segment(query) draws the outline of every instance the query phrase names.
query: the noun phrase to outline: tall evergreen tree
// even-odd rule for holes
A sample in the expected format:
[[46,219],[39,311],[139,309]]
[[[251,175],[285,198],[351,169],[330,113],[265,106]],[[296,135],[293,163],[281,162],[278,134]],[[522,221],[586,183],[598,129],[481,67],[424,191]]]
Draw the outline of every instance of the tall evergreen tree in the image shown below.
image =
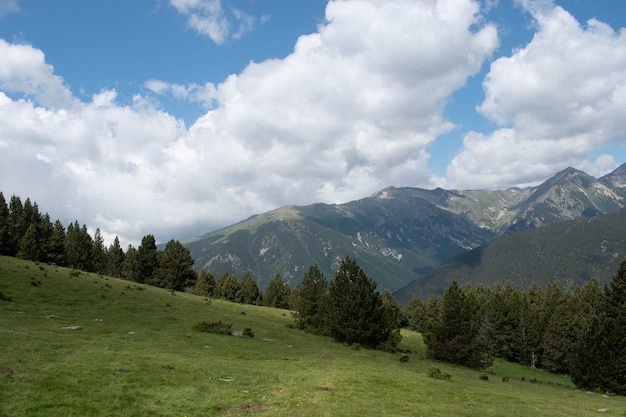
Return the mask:
[[201,296],[211,297],[215,297],[215,293],[216,281],[214,275],[210,272],[202,269],[198,275],[196,282],[194,286],[194,294]]
[[104,245],[104,240],[102,236],[101,232],[99,228],[97,228],[94,234],[92,248],[92,268],[94,272],[102,273],[106,273],[107,256],[108,256],[106,249]]
[[166,245],[165,249],[158,253],[158,265],[154,272],[151,280],[151,284],[157,286],[171,289],[181,291],[188,287],[193,286],[197,277],[193,267],[194,262],[191,256],[189,249],[185,247],[178,241],[172,239]]
[[262,296],[256,281],[250,272],[245,272],[242,276],[239,285],[239,291],[236,298],[236,301],[243,304],[260,304],[262,300]]
[[86,271],[92,271],[92,240],[85,225],[81,227],[77,220],[75,223],[68,225],[65,244],[65,259],[68,267]]
[[10,217],[9,231],[10,235],[10,256],[15,256],[19,250],[21,239],[28,227],[24,214],[24,208],[22,203],[20,197],[13,195],[10,199],[9,205]]
[[138,274],[139,268],[137,258],[137,249],[131,244],[129,244],[126,251],[122,265],[121,272],[121,277],[126,280],[138,282]]
[[45,255],[45,247],[36,224],[32,222],[20,242],[20,248],[17,255],[19,258],[34,261],[40,261]]
[[379,293],[375,291],[376,285],[357,264],[355,260],[345,258],[331,283],[325,305],[325,315],[329,332],[337,341],[351,344],[356,343],[366,346],[376,347],[389,340],[390,334],[394,329],[388,328],[385,320],[381,297]]
[[263,305],[283,309],[289,309],[289,298],[291,293],[291,289],[287,283],[284,283],[280,274],[276,274],[269,282],[263,297]]
[[48,262],[61,266],[65,266],[65,240],[66,238],[65,229],[62,223],[57,219],[53,224],[51,233],[47,243],[47,252]]
[[407,304],[405,310],[405,314],[407,321],[407,325],[409,329],[422,333],[425,331],[427,322],[426,311],[426,304],[417,296],[413,296]]
[[122,277],[123,266],[125,255],[122,248],[121,248],[118,236],[117,235],[114,239],[113,243],[109,246],[107,259],[106,262],[106,273],[111,276],[116,277]]
[[12,255],[12,248],[10,228],[11,220],[10,212],[8,207],[4,196],[2,192],[0,192],[0,255]]
[[216,294],[217,298],[219,298],[234,302],[239,302],[238,297],[240,293],[240,283],[235,276],[226,272],[216,281]]
[[397,302],[389,290],[385,289],[380,295],[382,303],[383,317],[384,327],[389,330],[388,335],[386,340],[378,345],[385,350],[393,352],[402,339],[402,336],[400,330],[404,317],[401,309]]
[[490,365],[492,360],[488,352],[487,336],[480,307],[475,298],[466,296],[455,281],[445,290],[439,308],[439,315],[426,337],[429,357],[461,365],[477,368],[482,368]]
[[292,306],[294,313],[293,313],[296,325],[298,328],[321,333],[325,326],[322,311],[327,290],[327,282],[326,278],[316,265],[311,265],[294,291]]
[[155,239],[153,235],[150,234],[143,237],[140,245],[137,249],[136,256],[136,262],[134,263],[130,278],[132,281],[149,284],[152,278],[154,272],[158,264],[158,253]]

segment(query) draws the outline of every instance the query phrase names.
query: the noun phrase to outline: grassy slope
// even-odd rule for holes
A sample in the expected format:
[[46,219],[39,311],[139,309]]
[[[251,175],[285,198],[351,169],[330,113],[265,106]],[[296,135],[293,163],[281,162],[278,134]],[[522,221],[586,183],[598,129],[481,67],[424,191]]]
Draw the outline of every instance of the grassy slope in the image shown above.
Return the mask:
[[[566,378],[500,362],[493,366],[489,381],[479,380],[477,371],[436,364],[453,375],[450,381],[429,379],[424,371],[434,363],[423,359],[424,347],[419,335],[406,331],[402,347],[411,350],[409,363],[401,363],[398,355],[366,350],[355,350],[323,337],[313,336],[289,327],[290,315],[282,310],[232,304],[135,284],[91,274],[72,276],[70,270],[0,257],[0,291],[13,300],[0,300],[0,416],[190,416],[224,415],[319,416],[389,415],[400,416],[583,416],[605,408],[613,414],[624,414],[626,398],[589,394],[574,389]],[[232,323],[234,329],[252,328],[255,338],[224,336],[193,332],[192,325],[202,320],[215,321],[220,319]],[[501,382],[500,374],[512,377],[508,383]],[[81,325],[81,330],[62,329],[74,325]]]

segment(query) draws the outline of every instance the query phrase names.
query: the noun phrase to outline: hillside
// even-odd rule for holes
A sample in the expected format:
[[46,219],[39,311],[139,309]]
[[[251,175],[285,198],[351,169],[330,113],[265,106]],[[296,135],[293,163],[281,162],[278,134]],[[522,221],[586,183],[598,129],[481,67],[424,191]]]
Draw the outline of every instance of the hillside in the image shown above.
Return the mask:
[[[83,417],[109,415],[127,416],[240,416],[252,414],[282,416],[428,415],[433,416],[467,415],[496,416],[508,415],[559,416],[585,416],[604,410],[619,414],[626,410],[626,398],[575,391],[568,378],[498,361],[488,370],[489,380],[480,380],[478,371],[425,360],[422,338],[414,332],[405,332],[400,348],[409,350],[409,362],[400,362],[401,355],[353,348],[291,328],[289,314],[282,310],[223,302],[48,265],[42,265],[0,256],[0,396],[0,415],[38,417],[78,415]],[[196,332],[192,328],[197,322],[219,320],[233,324],[233,329],[251,329],[255,337],[230,336]],[[450,381],[428,378],[425,371],[430,366],[437,366],[452,374]],[[501,382],[503,374],[509,377],[509,383]]]
[[462,286],[467,283],[481,283],[491,286],[498,282],[502,283],[509,282],[523,289],[528,288],[533,282],[543,287],[552,281],[560,282],[565,288],[574,288],[594,277],[602,285],[609,281],[619,264],[626,256],[626,207],[616,212],[586,220],[560,222],[537,229],[528,230],[506,236],[456,257],[444,263],[394,294],[400,303],[406,303],[414,294],[425,300],[431,293],[440,296],[454,279]]
[[258,215],[221,230],[187,240],[186,245],[190,250],[198,270],[204,268],[219,276],[225,272],[241,275],[249,270],[262,288],[277,273],[293,286],[300,280],[304,271],[312,264],[317,264],[323,273],[331,278],[341,259],[347,256],[358,259],[359,263],[378,284],[379,288],[397,290],[412,282],[443,262],[502,236],[567,220],[587,219],[616,211],[626,204],[626,164],[599,179],[569,167],[536,187],[492,191],[482,190],[450,190],[389,187],[369,197],[343,204],[314,204],[307,206],[289,206]]

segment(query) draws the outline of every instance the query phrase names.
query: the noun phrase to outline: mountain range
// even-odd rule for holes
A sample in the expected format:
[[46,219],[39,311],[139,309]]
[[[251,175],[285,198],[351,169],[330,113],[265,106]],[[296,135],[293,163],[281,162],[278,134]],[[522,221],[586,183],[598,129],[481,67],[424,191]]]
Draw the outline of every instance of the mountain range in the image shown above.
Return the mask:
[[294,287],[311,264],[316,264],[328,279],[332,278],[341,260],[347,256],[355,259],[371,278],[377,282],[379,289],[399,290],[411,284],[402,294],[423,292],[416,289],[430,271],[447,261],[494,241],[564,221],[590,219],[618,211],[626,205],[626,163],[599,179],[572,168],[567,168],[535,187],[491,191],[487,190],[455,190],[388,187],[366,198],[342,204],[315,204],[304,206],[287,206],[251,217],[236,224],[183,242],[189,248],[198,270],[203,268],[219,276],[225,272],[239,275],[250,271],[263,290],[276,274],[280,274],[285,282]]

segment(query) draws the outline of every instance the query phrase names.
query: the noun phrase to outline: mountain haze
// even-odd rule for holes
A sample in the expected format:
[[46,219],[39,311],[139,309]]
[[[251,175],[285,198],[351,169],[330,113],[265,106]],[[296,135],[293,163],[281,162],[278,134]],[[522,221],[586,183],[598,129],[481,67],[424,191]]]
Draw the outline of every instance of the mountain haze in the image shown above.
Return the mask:
[[381,289],[397,290],[416,280],[443,262],[506,235],[568,220],[588,219],[616,211],[626,204],[626,163],[614,171],[598,179],[572,168],[565,169],[538,186],[494,191],[480,190],[455,190],[388,187],[369,197],[343,204],[314,204],[306,206],[288,206],[258,215],[226,228],[187,240],[186,245],[190,250],[197,269],[205,268],[218,276],[226,272],[238,275],[248,271],[254,274],[262,290],[276,273],[294,287],[310,264],[317,264],[327,277],[332,277],[342,258],[347,256],[357,259],[359,264]]

